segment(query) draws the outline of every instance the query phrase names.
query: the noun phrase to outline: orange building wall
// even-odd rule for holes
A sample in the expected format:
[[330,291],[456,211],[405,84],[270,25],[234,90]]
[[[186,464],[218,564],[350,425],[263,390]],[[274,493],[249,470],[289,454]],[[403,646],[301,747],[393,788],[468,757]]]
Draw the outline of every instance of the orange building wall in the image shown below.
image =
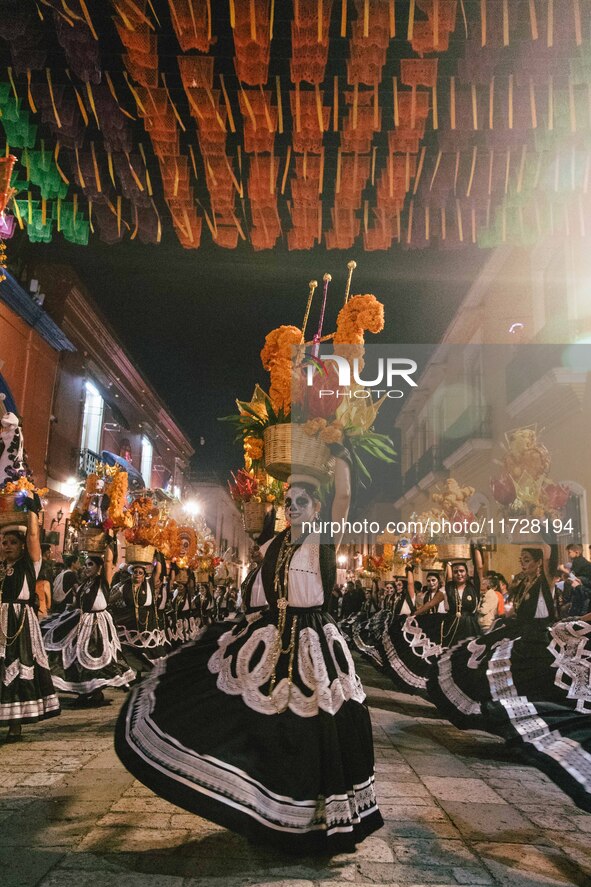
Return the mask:
[[22,420],[25,445],[30,466],[37,484],[42,485],[46,480],[46,454],[53,393],[60,355],[42,339],[37,332],[22,320],[6,305],[0,302],[0,351],[1,371],[11,390]]

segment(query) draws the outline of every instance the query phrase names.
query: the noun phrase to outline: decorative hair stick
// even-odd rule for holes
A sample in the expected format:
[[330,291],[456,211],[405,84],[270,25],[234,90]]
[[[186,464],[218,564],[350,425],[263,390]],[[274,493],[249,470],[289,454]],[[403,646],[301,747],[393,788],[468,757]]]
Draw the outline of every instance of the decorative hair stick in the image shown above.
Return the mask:
[[308,300],[303,322],[302,331],[302,341],[305,342],[305,334],[312,302],[315,291],[318,285],[318,280],[311,280],[309,283],[309,293]]
[[325,312],[327,301],[328,286],[333,277],[329,273],[325,273],[323,276],[324,285],[323,300],[319,322],[318,330],[313,339],[314,345],[312,353],[314,357],[318,357],[324,321]]
[[344,304],[346,305],[349,299],[350,289],[353,273],[358,264],[354,260],[350,260],[347,265],[349,271],[345,291],[345,295]]

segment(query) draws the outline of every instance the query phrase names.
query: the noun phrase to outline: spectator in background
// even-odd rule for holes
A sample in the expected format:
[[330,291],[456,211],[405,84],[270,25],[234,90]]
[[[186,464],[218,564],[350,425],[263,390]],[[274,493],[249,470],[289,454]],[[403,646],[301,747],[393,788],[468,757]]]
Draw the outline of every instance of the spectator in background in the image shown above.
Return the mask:
[[343,597],[342,594],[342,586],[337,584],[333,588],[328,607],[329,613],[336,622],[341,618],[341,610]]
[[55,562],[52,556],[51,545],[48,543],[42,543],[41,547],[42,551],[42,569],[46,580],[50,582],[50,585],[53,586],[53,582],[57,574]]
[[349,582],[348,581],[342,604],[341,618],[345,619],[359,612],[365,600],[365,595],[361,584],[358,579],[357,583]]
[[493,590],[497,596],[497,616],[500,617],[505,615],[505,593],[508,592],[508,585],[503,575],[494,571],[491,571],[486,574],[486,578],[489,588]]
[[66,606],[74,603],[74,593],[79,581],[78,576],[78,571],[80,567],[79,555],[64,555],[65,570],[58,574],[54,581],[52,597],[53,603],[53,612],[63,612]]
[[566,549],[567,555],[570,559],[570,571],[575,574],[576,578],[591,585],[591,562],[584,557],[583,552],[583,546],[575,543],[570,543]]
[[493,585],[497,581],[495,576],[483,578],[477,610],[477,618],[479,627],[483,633],[487,632],[491,629],[499,614],[498,610],[499,606],[499,598]]
[[570,558],[570,562],[560,568],[566,572],[563,593],[565,600],[570,599],[569,617],[577,617],[586,615],[591,608],[591,563],[583,555],[583,545],[572,543],[566,547],[567,554]]
[[37,600],[37,617],[40,622],[48,617],[50,612],[52,600],[51,587],[49,580],[45,576],[43,566],[35,584],[35,593]]

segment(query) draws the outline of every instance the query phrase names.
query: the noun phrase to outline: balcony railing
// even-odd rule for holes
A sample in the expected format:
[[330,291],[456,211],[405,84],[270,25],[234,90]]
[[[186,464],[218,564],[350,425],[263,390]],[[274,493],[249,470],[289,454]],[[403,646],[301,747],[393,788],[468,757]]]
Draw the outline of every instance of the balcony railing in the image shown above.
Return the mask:
[[506,379],[506,385],[507,403],[511,403],[553,369],[563,367],[563,354],[565,350],[564,345],[525,345],[519,348],[513,360],[507,365],[505,373]]
[[435,446],[432,446],[420,457],[417,463],[417,480],[420,481],[430,473],[436,471],[442,467],[439,448]]
[[491,411],[489,407],[477,407],[471,406],[465,410],[451,426],[446,429],[441,441],[440,450],[440,456],[442,461],[447,458],[467,441],[474,439],[491,439]]
[[405,493],[418,483],[418,463],[414,463],[404,475],[403,482],[403,490]]
[[96,472],[97,466],[101,460],[99,455],[88,449],[84,449],[75,451],[77,462],[77,473],[80,478],[85,478]]

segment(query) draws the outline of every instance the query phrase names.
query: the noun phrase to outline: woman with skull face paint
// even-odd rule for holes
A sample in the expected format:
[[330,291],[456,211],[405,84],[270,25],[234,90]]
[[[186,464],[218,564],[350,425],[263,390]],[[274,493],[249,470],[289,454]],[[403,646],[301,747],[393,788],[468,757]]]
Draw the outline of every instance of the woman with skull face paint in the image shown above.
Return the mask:
[[[286,511],[291,527],[260,547],[265,559],[249,586],[250,614],[223,635],[213,626],[201,640],[181,648],[155,667],[144,683],[132,692],[122,711],[116,729],[116,749],[123,763],[137,778],[167,800],[255,840],[267,840],[293,852],[343,852],[383,825],[375,798],[372,732],[364,693],[345,641],[326,609],[336,578],[335,546],[321,545],[318,537],[305,531],[304,524],[313,520],[320,507],[313,479],[293,476],[286,498]],[[337,497],[349,483],[349,466],[337,459],[336,477]]]
[[33,608],[36,578],[41,568],[41,555],[38,517],[33,511],[22,515],[27,522],[24,526],[5,527],[2,531],[0,561],[0,726],[9,726],[7,741],[14,742],[21,739],[22,725],[60,714],[60,707],[51,677],[48,660],[43,644],[39,624]]
[[433,593],[418,607],[413,591],[415,583],[412,565],[407,566],[407,578],[403,592],[395,602],[392,613],[387,617],[376,618],[364,626],[360,626],[354,637],[357,649],[389,676],[397,688],[415,694],[426,695],[428,678],[433,664],[443,651],[465,637],[472,637],[480,633],[476,612],[479,598],[480,578],[482,574],[482,559],[480,551],[473,548],[474,579],[469,578],[466,563],[459,562],[447,567],[451,577],[444,589],[438,588],[438,577],[433,573]]
[[67,607],[65,611],[45,621],[42,627],[44,640],[56,688],[64,692],[77,694],[76,706],[98,706],[107,704],[102,691],[106,687],[127,688],[136,676],[122,655],[120,642],[110,613],[107,608],[111,582],[114,570],[112,548],[108,546],[104,558],[92,555],[86,557],[84,571],[85,577],[77,590],[75,607]]
[[162,618],[158,611],[154,587],[145,565],[141,563],[134,563],[129,568],[129,574],[122,582],[113,586],[109,599],[109,608],[113,617],[126,659],[138,674],[170,651],[161,622]]

